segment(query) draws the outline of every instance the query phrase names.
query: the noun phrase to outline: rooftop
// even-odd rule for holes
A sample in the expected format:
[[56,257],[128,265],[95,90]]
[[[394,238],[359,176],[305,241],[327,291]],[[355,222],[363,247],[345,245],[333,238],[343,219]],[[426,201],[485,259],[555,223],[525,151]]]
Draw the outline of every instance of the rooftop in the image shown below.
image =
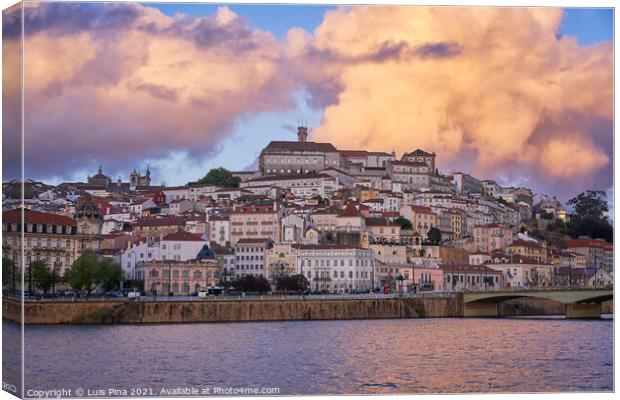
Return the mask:
[[337,152],[336,148],[330,143],[305,142],[291,141],[271,141],[263,150],[263,152],[276,151],[280,150],[291,151],[299,151],[322,152]]

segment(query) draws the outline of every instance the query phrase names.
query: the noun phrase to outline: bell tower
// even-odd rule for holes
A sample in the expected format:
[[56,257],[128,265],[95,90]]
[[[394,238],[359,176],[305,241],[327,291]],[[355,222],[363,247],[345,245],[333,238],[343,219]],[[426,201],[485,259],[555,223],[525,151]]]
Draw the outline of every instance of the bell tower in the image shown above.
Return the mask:
[[307,127],[299,126],[298,129],[297,134],[298,138],[298,142],[307,142],[307,138],[308,134]]

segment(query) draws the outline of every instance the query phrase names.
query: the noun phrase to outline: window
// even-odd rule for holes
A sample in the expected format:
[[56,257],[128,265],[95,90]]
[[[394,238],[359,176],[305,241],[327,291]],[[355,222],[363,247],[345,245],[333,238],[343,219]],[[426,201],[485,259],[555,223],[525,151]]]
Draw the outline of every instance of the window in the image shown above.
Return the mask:
[[152,271],[151,269],[149,276],[152,277],[158,277],[158,271],[154,269]]

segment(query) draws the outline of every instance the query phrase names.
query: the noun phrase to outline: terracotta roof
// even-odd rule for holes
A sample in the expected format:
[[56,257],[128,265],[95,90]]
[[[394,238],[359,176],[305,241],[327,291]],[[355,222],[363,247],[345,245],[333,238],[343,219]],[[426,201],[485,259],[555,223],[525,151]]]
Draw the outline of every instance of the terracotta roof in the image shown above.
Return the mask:
[[[41,212],[24,209],[24,219],[25,223],[36,224],[66,225],[76,226],[76,221],[69,217],[62,215]],[[3,223],[21,223],[21,212],[18,208],[14,210],[6,211],[2,213]]]
[[443,272],[462,273],[476,273],[493,274],[497,274],[501,275],[502,273],[501,271],[497,271],[491,268],[484,265],[455,264],[443,264],[438,266]]
[[337,215],[340,217],[355,217],[360,216],[360,213],[353,203],[348,203],[344,210]]
[[367,151],[361,150],[339,150],[340,154],[344,157],[367,157],[368,153]]
[[367,226],[397,226],[397,224],[389,221],[383,218],[367,218],[366,217],[365,222]]
[[261,244],[269,241],[269,238],[242,238],[237,241],[237,244]]
[[134,224],[137,226],[167,226],[180,225],[184,225],[187,219],[183,217],[170,216],[165,217],[147,217],[141,218]]
[[433,213],[431,208],[429,207],[412,205],[410,207],[414,213],[427,214],[431,214]]
[[164,236],[162,240],[169,241],[205,241],[202,237],[201,235],[196,234],[184,231],[178,231],[178,232],[170,234]]
[[336,148],[332,144],[328,143],[307,142],[285,141],[272,141],[262,150],[265,152],[276,150],[297,151],[328,152],[337,152]]
[[519,239],[512,242],[508,247],[523,247],[536,248],[540,248],[543,247],[539,244],[533,241],[523,240]]

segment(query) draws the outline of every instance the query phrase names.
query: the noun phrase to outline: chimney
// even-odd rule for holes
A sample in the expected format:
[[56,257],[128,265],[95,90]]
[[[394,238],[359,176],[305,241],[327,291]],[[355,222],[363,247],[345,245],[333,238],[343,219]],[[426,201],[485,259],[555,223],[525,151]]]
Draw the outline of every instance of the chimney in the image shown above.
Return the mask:
[[299,126],[298,129],[297,133],[298,137],[298,142],[306,142],[308,133],[307,131],[307,127]]

